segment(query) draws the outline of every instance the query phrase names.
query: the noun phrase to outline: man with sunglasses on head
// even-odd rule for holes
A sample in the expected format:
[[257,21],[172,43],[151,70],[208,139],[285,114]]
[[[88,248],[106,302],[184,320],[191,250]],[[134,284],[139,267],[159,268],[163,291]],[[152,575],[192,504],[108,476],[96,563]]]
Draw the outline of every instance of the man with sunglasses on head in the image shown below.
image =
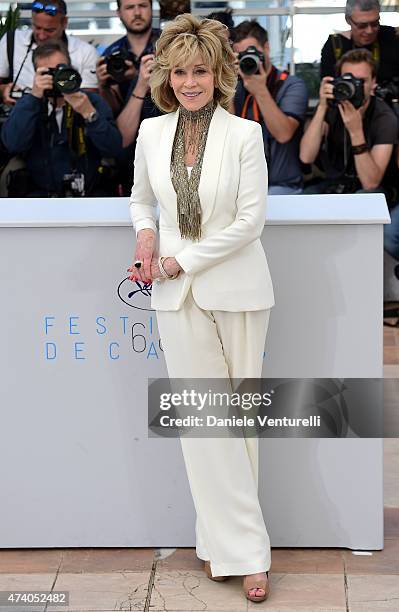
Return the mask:
[[399,77],[399,38],[396,28],[380,25],[380,0],[346,0],[345,19],[350,27],[349,31],[330,35],[322,50],[321,61],[321,78],[328,76],[336,76],[335,67],[337,63],[346,52],[356,48],[365,48],[370,51],[377,66],[377,83],[381,84],[391,81],[394,76]]
[[117,160],[122,151],[122,137],[114,122],[111,109],[97,93],[80,91],[80,74],[72,68],[70,55],[66,46],[61,40],[49,40],[36,47],[32,56],[35,72],[32,91],[18,100],[2,127],[1,136],[2,144],[11,155],[23,155],[26,162],[26,170],[12,172],[8,187],[9,197],[44,197],[107,196],[114,195],[114,186],[107,178],[107,166],[102,160],[113,158]]
[[72,64],[82,76],[82,88],[91,91],[98,91],[98,85],[96,73],[97,52],[93,46],[74,36],[67,35],[65,31],[68,23],[66,3],[62,0],[36,0],[31,4],[32,14],[32,25],[31,29],[15,31],[12,58],[12,70],[10,70],[9,54],[7,50],[7,36],[3,36],[0,42],[0,89],[0,94],[4,103],[14,106],[16,99],[12,92],[28,90],[32,89],[35,72],[32,60],[32,54],[34,49],[50,39],[61,40],[67,45]]

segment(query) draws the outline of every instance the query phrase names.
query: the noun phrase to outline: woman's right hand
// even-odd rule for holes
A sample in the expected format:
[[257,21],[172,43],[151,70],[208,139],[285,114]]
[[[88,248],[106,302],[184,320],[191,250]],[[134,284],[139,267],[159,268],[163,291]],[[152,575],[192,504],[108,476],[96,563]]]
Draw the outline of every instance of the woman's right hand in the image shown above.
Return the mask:
[[[156,237],[155,233],[152,229],[148,228],[139,231],[137,235],[137,242],[133,262],[128,271],[132,272],[132,275],[128,278],[131,280],[140,280],[144,283],[151,282],[152,278],[151,273],[151,264],[155,248]],[[142,265],[139,269],[134,266],[134,262],[138,260],[142,261]]]

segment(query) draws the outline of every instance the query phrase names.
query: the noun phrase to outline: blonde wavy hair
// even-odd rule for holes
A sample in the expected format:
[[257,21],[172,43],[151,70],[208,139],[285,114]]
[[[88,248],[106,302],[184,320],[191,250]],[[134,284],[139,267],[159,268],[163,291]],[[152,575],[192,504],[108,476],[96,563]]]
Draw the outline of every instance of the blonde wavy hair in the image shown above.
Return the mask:
[[165,26],[156,44],[155,60],[156,64],[151,74],[149,82],[152,99],[158,108],[166,113],[176,111],[180,105],[169,83],[170,71],[177,66],[184,66],[192,62],[196,55],[200,54],[204,63],[213,71],[215,82],[214,99],[227,110],[229,103],[234,96],[237,83],[237,75],[234,67],[235,55],[226,36],[226,26],[213,19],[200,19],[188,13],[178,16]]

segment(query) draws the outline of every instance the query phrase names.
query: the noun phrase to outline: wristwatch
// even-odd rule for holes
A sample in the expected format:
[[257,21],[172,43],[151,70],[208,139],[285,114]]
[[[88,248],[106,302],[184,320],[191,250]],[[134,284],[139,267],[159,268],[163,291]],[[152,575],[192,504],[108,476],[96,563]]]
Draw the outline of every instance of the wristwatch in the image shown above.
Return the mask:
[[99,118],[99,114],[97,110],[93,110],[85,119],[85,123],[89,123],[90,124],[94,122]]

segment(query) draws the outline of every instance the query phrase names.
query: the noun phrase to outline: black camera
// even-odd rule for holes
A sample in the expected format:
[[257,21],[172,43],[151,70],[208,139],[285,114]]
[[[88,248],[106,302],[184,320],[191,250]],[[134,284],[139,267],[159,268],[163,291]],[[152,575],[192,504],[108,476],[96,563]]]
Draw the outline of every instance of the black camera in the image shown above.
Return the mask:
[[258,74],[259,72],[259,65],[264,63],[265,57],[263,53],[259,51],[255,46],[251,45],[252,46],[248,46],[246,50],[239,53],[238,55],[239,65],[241,72],[247,75]]
[[47,97],[56,97],[77,92],[80,88],[82,81],[80,74],[73,68],[65,64],[59,64],[54,68],[49,68],[47,73],[53,76],[53,89],[44,91]]
[[399,99],[399,77],[392,77],[394,78],[390,81],[385,82],[381,85],[377,85],[375,89],[375,95],[380,98],[390,103]]
[[333,99],[328,101],[332,106],[336,106],[341,102],[347,100],[357,109],[361,107],[365,101],[364,88],[364,79],[354,77],[352,73],[346,73],[341,76],[334,79],[331,83],[333,86]]
[[121,48],[114,51],[104,59],[106,59],[107,73],[117,82],[123,81],[127,70],[128,66],[125,62],[127,60],[133,63],[136,69],[139,71],[140,63],[136,61],[135,56],[129,51],[123,48]]
[[375,89],[375,96],[385,101],[392,109],[395,113],[399,120],[399,77],[393,77],[391,81],[384,82],[382,85],[378,85]]

